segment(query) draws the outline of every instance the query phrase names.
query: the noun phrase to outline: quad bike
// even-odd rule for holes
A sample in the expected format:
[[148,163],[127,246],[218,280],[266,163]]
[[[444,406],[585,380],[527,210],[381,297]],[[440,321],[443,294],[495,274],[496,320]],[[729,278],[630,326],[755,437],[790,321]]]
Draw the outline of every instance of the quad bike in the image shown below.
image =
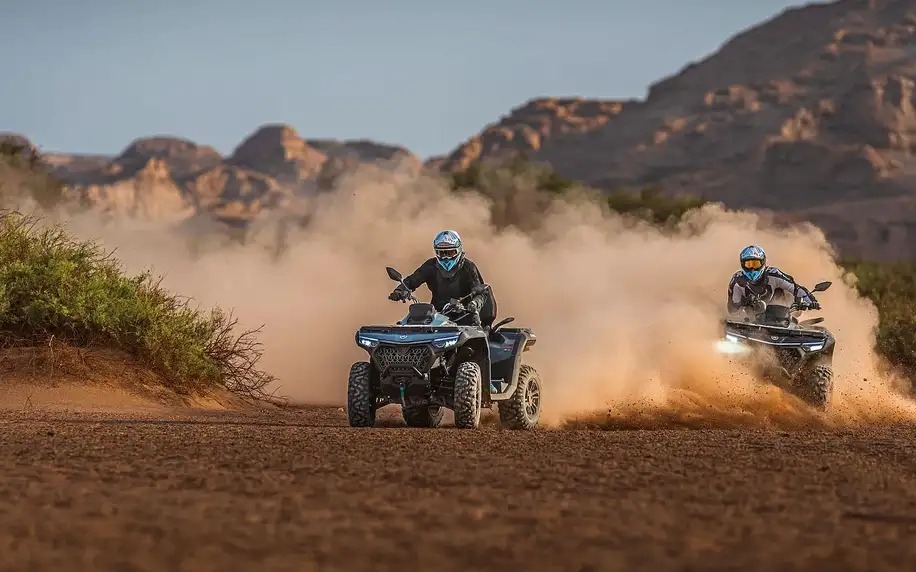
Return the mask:
[[[797,303],[789,305],[768,305],[758,298],[749,301],[750,313],[753,317],[746,317],[742,320],[728,319],[724,320],[724,338],[718,342],[718,352],[739,357],[743,363],[756,366],[757,373],[767,381],[800,398],[807,403],[819,409],[824,409],[828,406],[833,390],[833,376],[832,361],[835,348],[835,338],[825,327],[815,325],[824,321],[823,317],[799,321],[794,314],[809,309],[806,305]],[[821,282],[814,287],[813,292],[821,292],[830,288],[831,282]]]
[[[405,288],[411,302],[406,316],[392,326],[363,326],[356,333],[356,343],[370,355],[368,360],[354,363],[349,372],[347,408],[349,425],[355,427],[374,427],[377,410],[389,404],[399,404],[406,424],[412,427],[438,427],[443,419],[445,408],[453,410],[457,429],[473,429],[479,427],[481,410],[497,404],[501,425],[507,429],[532,430],[538,424],[541,408],[541,382],[536,369],[522,362],[522,354],[536,344],[536,335],[529,328],[503,328],[515,319],[509,316],[493,325],[481,324],[479,312],[470,312],[463,306],[471,297],[481,294],[491,297],[489,284],[478,285],[468,296],[453,300],[439,313],[432,304],[419,302],[404,284],[402,276],[397,270],[387,266],[388,277]],[[469,318],[475,325],[458,325]]]

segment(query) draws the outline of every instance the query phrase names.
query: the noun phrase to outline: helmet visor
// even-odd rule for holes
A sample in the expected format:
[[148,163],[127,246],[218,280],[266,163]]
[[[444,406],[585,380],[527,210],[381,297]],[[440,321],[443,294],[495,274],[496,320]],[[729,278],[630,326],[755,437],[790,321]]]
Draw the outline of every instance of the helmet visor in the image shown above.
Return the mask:
[[741,262],[743,269],[749,271],[759,270],[763,265],[762,261],[758,259],[746,259]]
[[441,260],[450,260],[455,258],[458,256],[459,252],[457,248],[442,248],[440,249],[436,249],[436,256]]

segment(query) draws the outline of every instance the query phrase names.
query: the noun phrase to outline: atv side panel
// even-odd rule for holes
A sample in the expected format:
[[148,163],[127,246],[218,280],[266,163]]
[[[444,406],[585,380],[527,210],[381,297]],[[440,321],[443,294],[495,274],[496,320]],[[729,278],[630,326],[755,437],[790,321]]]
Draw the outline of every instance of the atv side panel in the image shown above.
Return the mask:
[[500,401],[508,399],[513,395],[518,383],[518,377],[522,360],[522,353],[534,345],[536,339],[529,328],[502,328],[492,333],[489,340],[490,353],[492,361],[491,368],[491,379],[488,387],[490,400],[495,401]]

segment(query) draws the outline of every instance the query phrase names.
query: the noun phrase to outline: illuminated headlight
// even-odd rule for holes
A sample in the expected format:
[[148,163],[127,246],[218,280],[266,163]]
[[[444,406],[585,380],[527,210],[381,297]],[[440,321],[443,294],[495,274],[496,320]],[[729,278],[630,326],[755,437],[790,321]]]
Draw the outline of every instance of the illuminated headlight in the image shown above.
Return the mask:
[[432,342],[434,347],[440,349],[444,349],[449,348],[457,344],[458,340],[457,336],[454,337],[437,339]]
[[819,351],[823,349],[824,347],[824,343],[816,343],[812,344],[807,344],[803,346],[806,351]]
[[379,340],[372,338],[360,336],[358,339],[358,343],[362,346],[368,348],[373,348],[379,345]]
[[740,338],[730,334],[726,334],[724,339],[716,342],[716,351],[721,354],[726,354],[731,355],[748,353],[750,349],[748,346],[741,342]]

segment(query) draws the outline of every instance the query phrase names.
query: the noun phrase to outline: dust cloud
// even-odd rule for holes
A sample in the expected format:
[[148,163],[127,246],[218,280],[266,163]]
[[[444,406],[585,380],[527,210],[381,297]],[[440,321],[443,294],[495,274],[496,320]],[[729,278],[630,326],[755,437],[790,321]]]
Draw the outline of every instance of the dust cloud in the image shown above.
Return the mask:
[[[130,272],[150,268],[165,275],[165,285],[206,305],[232,308],[248,327],[263,325],[264,367],[279,377],[279,392],[300,403],[344,405],[348,367],[365,355],[354,343],[354,333],[361,324],[393,323],[407,308],[386,299],[393,285],[383,269],[388,264],[407,274],[432,254],[431,239],[439,229],[455,229],[463,236],[467,252],[496,291],[501,316],[515,315],[516,325],[533,327],[539,342],[525,357],[538,369],[545,384],[542,422],[555,427],[569,422],[614,426],[779,426],[916,420],[916,406],[896,392],[894,378],[882,371],[872,347],[877,316],[874,306],[857,295],[833,260],[831,249],[818,229],[808,226],[778,229],[757,214],[727,212],[713,205],[691,215],[679,228],[666,232],[585,206],[555,205],[534,232],[496,231],[490,223],[489,203],[483,197],[449,193],[440,183],[414,174],[368,169],[343,179],[336,191],[302,200],[310,222],[305,227],[286,231],[284,252],[276,253],[278,221],[265,221],[250,244],[208,248],[188,245],[201,240],[166,224],[120,219],[102,225],[96,214],[69,215],[68,225],[82,238],[93,238],[112,248]],[[822,280],[834,281],[831,289],[819,295],[827,325],[837,337],[835,405],[824,418],[774,388],[762,386],[714,352],[729,278],[737,268],[737,253],[745,244],[762,244],[773,263],[809,287]]]

